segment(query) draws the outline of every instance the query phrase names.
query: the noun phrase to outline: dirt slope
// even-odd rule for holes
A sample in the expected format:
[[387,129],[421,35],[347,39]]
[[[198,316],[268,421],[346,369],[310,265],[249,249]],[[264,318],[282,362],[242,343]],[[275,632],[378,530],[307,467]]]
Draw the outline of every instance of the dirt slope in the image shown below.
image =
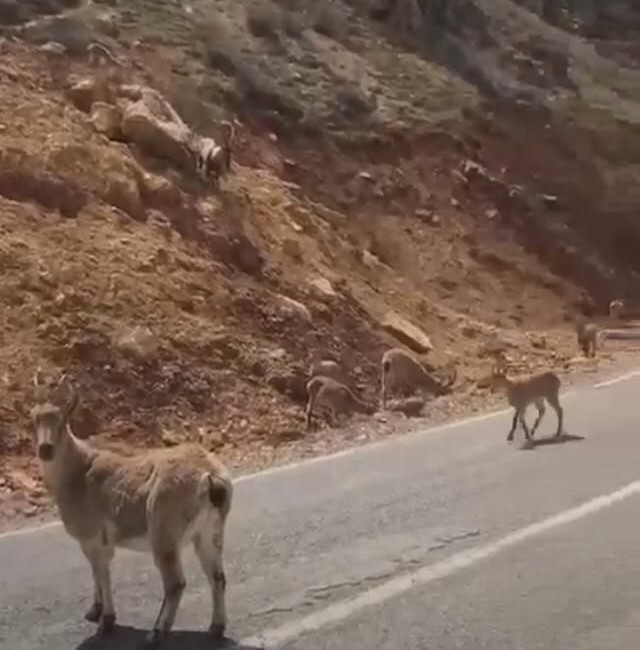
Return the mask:
[[[0,86],[0,269],[2,277],[0,416],[0,492],[14,510],[23,510],[26,490],[33,515],[44,501],[32,476],[27,412],[30,378],[38,365],[53,371],[65,368],[82,388],[83,403],[74,423],[77,432],[120,444],[151,445],[198,439],[233,463],[249,466],[297,445],[325,444],[326,433],[304,436],[302,416],[306,373],[312,359],[333,355],[349,369],[351,382],[369,401],[377,400],[379,355],[400,340],[389,332],[388,320],[415,325],[428,335],[435,349],[427,358],[436,370],[455,364],[459,377],[454,397],[436,400],[427,410],[433,416],[485,395],[476,385],[499,356],[517,371],[544,366],[567,367],[577,350],[566,316],[586,307],[602,310],[613,294],[635,298],[638,276],[638,124],[637,13],[632,3],[617,2],[620,13],[597,14],[589,24],[579,11],[548,15],[544,3],[470,0],[439,2],[338,2],[205,0],[53,1],[47,5],[59,15],[40,16],[41,3],[0,1]],[[216,137],[220,118],[240,119],[233,170],[217,192],[189,172],[122,140],[106,138],[68,92],[78,80],[104,74],[89,65],[84,49],[93,38],[111,47],[118,60],[120,82],[146,84],[160,90],[193,129]]]

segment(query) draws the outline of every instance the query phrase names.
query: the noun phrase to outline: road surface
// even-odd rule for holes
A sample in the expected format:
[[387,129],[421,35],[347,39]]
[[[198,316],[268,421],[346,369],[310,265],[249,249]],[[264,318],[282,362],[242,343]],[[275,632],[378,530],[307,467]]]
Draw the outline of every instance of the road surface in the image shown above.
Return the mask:
[[[240,648],[271,647],[289,650],[422,650],[632,650],[640,639],[640,374],[633,373],[608,383],[579,387],[563,396],[567,431],[584,439],[525,450],[505,442],[510,412],[492,414],[238,480],[226,550],[230,636]],[[121,629],[107,642],[91,638],[93,627],[82,619],[91,593],[89,569],[74,542],[57,525],[0,534],[0,647],[12,650],[124,650],[135,647],[154,618],[160,601],[160,582],[148,556],[120,550],[114,563],[115,598]],[[190,554],[187,587],[173,637],[166,648],[193,650],[210,647],[203,633],[209,618],[209,593]],[[549,435],[555,428],[555,415],[550,409],[538,435]]]

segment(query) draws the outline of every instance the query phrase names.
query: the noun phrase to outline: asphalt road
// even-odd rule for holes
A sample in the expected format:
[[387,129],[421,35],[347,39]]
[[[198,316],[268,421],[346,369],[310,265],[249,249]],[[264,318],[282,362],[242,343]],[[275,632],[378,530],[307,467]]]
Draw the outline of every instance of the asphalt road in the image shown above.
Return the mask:
[[[640,638],[640,374],[606,385],[581,387],[563,396],[567,432],[585,439],[540,445],[530,451],[504,442],[511,418],[506,411],[238,480],[229,527],[226,555],[228,582],[229,635],[242,647],[266,646],[300,650],[348,649],[439,650],[632,650]],[[15,650],[124,650],[135,646],[154,618],[161,598],[159,580],[148,556],[121,550],[114,561],[115,600],[121,627],[108,643],[90,638],[94,628],[82,619],[91,594],[89,569],[74,542],[57,525],[0,535],[0,648]],[[188,564],[188,584],[169,649],[194,650],[211,647],[201,632],[209,622],[209,593],[190,554]],[[549,410],[539,436],[549,436],[555,427],[555,414]]]

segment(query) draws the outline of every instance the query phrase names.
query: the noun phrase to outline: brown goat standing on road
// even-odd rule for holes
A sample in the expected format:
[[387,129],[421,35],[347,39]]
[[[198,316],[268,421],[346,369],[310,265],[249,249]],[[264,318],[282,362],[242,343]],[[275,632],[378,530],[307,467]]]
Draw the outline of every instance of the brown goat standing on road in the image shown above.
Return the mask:
[[577,341],[585,356],[586,357],[595,357],[596,355],[600,334],[600,329],[597,324],[578,319],[576,326]]
[[113,629],[116,617],[112,599],[110,566],[116,547],[150,551],[162,578],[164,597],[155,623],[144,647],[153,648],[171,631],[185,585],[180,555],[184,545],[192,543],[211,588],[213,609],[210,631],[213,637],[222,637],[226,623],[225,598],[226,580],[222,561],[224,529],[232,498],[232,482],[226,469],[216,457],[199,445],[182,445],[167,449],[148,450],[133,456],[121,456],[110,451],[97,449],[74,436],[69,425],[69,419],[78,403],[77,394],[64,377],[52,392],[35,375],[36,403],[31,412],[34,429],[34,442],[45,485],[56,501],[62,522],[67,532],[78,541],[91,566],[94,582],[93,602],[85,617],[89,621],[99,623],[99,633],[106,634]]

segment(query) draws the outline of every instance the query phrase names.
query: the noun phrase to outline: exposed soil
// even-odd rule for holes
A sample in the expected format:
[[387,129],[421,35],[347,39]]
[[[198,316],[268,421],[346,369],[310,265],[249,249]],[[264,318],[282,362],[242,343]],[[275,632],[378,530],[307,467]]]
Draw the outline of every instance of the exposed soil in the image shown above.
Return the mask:
[[[346,31],[332,17],[308,14],[300,2],[301,31],[290,25],[285,3],[268,3],[274,12],[251,18],[247,2],[221,2],[214,13],[209,4],[135,0],[131,5],[71,2],[51,3],[67,17],[16,32],[14,26],[38,16],[37,3],[26,3],[19,11],[0,1],[0,21],[9,37],[0,41],[0,295],[0,508],[4,518],[41,516],[49,508],[32,457],[28,415],[34,370],[70,373],[83,399],[72,424],[78,435],[125,449],[198,440],[243,471],[388,435],[483,408],[491,402],[481,383],[497,359],[508,363],[514,374],[550,367],[560,371],[620,363],[625,351],[598,362],[580,363],[571,319],[578,311],[603,314],[610,299],[622,295],[633,302],[638,291],[640,230],[632,218],[640,205],[633,191],[639,160],[635,126],[604,113],[595,130],[591,105],[554,112],[543,102],[481,95],[483,91],[428,57],[393,21],[382,24],[350,3],[334,3],[350,17]],[[118,82],[146,84],[160,90],[192,128],[215,137],[220,116],[239,118],[233,168],[217,191],[188,170],[149,154],[123,137],[106,138],[69,90],[80,79],[105,80],[104,71],[91,67],[83,51],[92,37],[109,44],[119,59]],[[388,319],[412,324],[429,337],[435,349],[424,358],[436,370],[455,365],[459,375],[452,395],[429,401],[426,421],[380,413],[343,431],[304,432],[305,381],[312,360],[332,356],[348,370],[350,383],[368,402],[378,401],[379,361],[385,349],[407,341],[389,333]],[[232,45],[250,20],[253,25],[242,49]],[[53,41],[67,47],[63,53],[44,45]],[[559,78],[549,77],[545,84],[565,88]]]

